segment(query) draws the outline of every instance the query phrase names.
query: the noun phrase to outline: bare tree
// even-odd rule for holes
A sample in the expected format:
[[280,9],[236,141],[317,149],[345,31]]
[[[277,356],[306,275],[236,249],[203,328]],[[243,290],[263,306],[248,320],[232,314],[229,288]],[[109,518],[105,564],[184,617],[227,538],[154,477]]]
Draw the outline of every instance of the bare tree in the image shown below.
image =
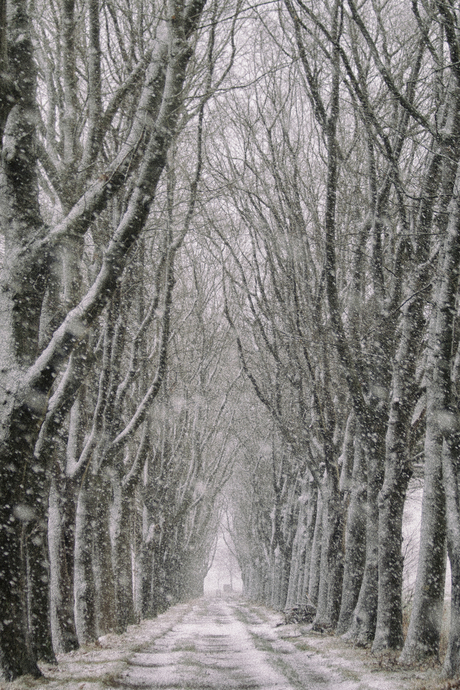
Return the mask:
[[[47,484],[46,465],[34,459],[34,449],[53,388],[73,351],[84,343],[86,334],[116,290],[129,252],[147,222],[169,149],[184,109],[188,65],[195,51],[204,2],[166,3],[153,7],[144,44],[138,35],[140,51],[133,42],[127,51],[110,2],[104,9],[111,17],[113,32],[105,34],[97,1],[87,5],[89,63],[80,84],[74,82],[83,73],[75,68],[80,62],[78,24],[73,1],[49,7],[43,23],[43,38],[49,38],[48,27],[58,26],[63,43],[58,71],[53,73],[53,63],[41,63],[55,98],[48,100],[45,125],[39,127],[40,137],[47,135],[45,147],[37,137],[35,126],[38,120],[41,91],[37,92],[37,74],[26,2],[10,2],[7,22],[9,70],[21,96],[7,118],[3,140],[2,161],[2,228],[5,238],[5,259],[3,268],[2,345],[2,387],[5,399],[2,410],[2,555],[1,615],[4,627],[2,637],[2,675],[9,680],[24,672],[39,673],[24,620],[24,571],[20,556],[25,527],[42,521],[46,505]],[[84,239],[91,235],[99,255],[94,274],[79,295],[79,272],[70,268],[66,278],[78,280],[69,302],[60,312],[55,323],[50,322],[53,282],[64,256],[70,257],[70,265],[77,261]],[[62,204],[63,213],[57,221],[40,208],[38,196],[37,152],[46,178]],[[114,198],[123,199],[120,215],[106,236],[96,236],[97,218],[104,214]],[[110,46],[109,55],[129,55],[125,69],[118,74],[119,84],[110,76],[103,55],[103,44]],[[126,107],[133,116],[117,134],[113,124]],[[206,82],[202,83],[202,97],[208,97]],[[68,376],[69,391],[76,388]],[[85,117],[78,121],[79,110]]]

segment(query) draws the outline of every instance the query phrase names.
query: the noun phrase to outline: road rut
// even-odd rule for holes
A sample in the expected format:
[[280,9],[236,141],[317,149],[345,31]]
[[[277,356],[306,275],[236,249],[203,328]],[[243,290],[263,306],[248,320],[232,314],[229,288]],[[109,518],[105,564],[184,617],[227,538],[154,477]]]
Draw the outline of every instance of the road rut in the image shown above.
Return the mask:
[[[256,607],[252,607],[236,599],[223,599],[217,597],[198,600],[184,612],[183,616],[172,628],[130,657],[128,666],[119,678],[122,689],[196,690],[296,690],[303,688],[310,690],[368,690],[377,686],[352,675],[349,668],[324,667],[321,657],[314,650],[298,649],[292,641],[283,637],[283,626],[277,628],[272,621],[265,620]],[[383,682],[378,688],[395,688]]]

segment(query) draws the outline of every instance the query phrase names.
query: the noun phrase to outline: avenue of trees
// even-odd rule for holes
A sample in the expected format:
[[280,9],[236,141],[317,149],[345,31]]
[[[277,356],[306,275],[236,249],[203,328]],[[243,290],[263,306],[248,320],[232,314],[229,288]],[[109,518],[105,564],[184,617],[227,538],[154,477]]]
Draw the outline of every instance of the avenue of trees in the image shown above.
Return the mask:
[[[237,8],[206,2],[44,2],[1,2],[6,29],[2,36],[2,114],[1,226],[4,239],[1,293],[0,572],[0,674],[8,680],[24,673],[40,674],[36,659],[53,660],[54,654],[94,640],[105,630],[121,631],[141,616],[154,615],[175,600],[201,592],[218,511],[217,496],[230,471],[227,397],[233,383],[221,365],[228,360],[225,323],[207,323],[215,294],[212,279],[206,279],[198,244],[183,245],[193,216],[201,173],[204,108],[233,61],[232,41]],[[167,354],[176,365],[167,370]]]
[[[0,0],[0,209],[2,267],[0,309],[0,675],[6,681],[26,673],[40,675],[39,662],[84,644],[201,593],[222,520],[228,525],[247,595],[278,609],[310,605],[316,626],[381,652],[399,650],[403,664],[439,656],[447,557],[451,568],[451,610],[448,645],[442,661],[447,676],[460,674],[460,340],[459,315],[460,209],[460,11],[453,0],[276,0],[254,3],[237,0]],[[408,627],[403,628],[403,510],[413,472],[424,479],[418,567]]]

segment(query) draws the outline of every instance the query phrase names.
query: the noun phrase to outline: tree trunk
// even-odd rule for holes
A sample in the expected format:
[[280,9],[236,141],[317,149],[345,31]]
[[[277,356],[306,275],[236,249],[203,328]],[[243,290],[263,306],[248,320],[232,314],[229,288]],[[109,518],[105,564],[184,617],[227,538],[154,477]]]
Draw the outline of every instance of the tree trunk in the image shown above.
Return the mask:
[[97,637],[96,622],[96,598],[93,568],[93,548],[95,507],[97,499],[97,495],[94,490],[94,479],[89,470],[87,469],[79,490],[76,513],[75,538],[74,582],[75,604],[75,621],[78,640],[80,645],[88,644],[96,641]]
[[318,491],[317,507],[315,524],[309,569],[309,576],[308,599],[312,605],[317,606],[318,603],[321,566],[322,537],[323,527],[323,499],[320,491]]
[[128,625],[135,622],[131,554],[130,539],[131,501],[129,495],[125,495],[120,480],[114,487],[114,508],[112,516],[113,528],[113,563],[115,587],[115,609],[117,617],[117,632],[124,632]]
[[133,592],[134,606],[135,622],[138,623],[142,620],[143,616],[142,612],[143,608],[143,581],[144,573],[143,546],[142,513],[140,507],[140,497],[136,491],[135,502],[135,507],[133,511],[133,571]]
[[289,581],[288,586],[285,608],[288,609],[299,603],[297,597],[299,589],[299,580],[301,579],[302,563],[302,558],[304,553],[305,531],[306,509],[305,500],[301,503],[298,517],[297,526],[292,548],[292,555],[290,561]]
[[50,572],[48,544],[46,529],[47,522],[34,528],[28,536],[26,545],[29,580],[29,625],[33,652],[37,659],[53,664],[57,662],[53,649],[51,623],[50,596]]
[[[27,627],[25,594],[26,588],[26,578],[21,541],[22,525],[17,517],[13,523],[10,519],[10,526],[8,532],[3,528],[0,535],[0,571],[3,582],[9,582],[9,587],[0,587],[0,621],[1,619],[0,656],[1,667],[0,676],[3,680],[10,681],[22,674],[29,673],[36,677],[41,675],[31,648]],[[3,525],[7,525],[12,511],[7,509],[11,504],[1,502],[0,515]],[[2,491],[2,501],[5,497],[5,491]],[[0,475],[0,483],[4,477]],[[20,503],[13,504],[20,507]],[[25,511],[25,506],[21,509]]]
[[426,428],[424,480],[420,536],[420,547],[412,610],[406,639],[399,661],[404,664],[410,664],[432,655],[438,658],[443,611],[446,569],[446,521],[445,498],[442,480],[442,438],[437,428],[430,424]]
[[94,571],[96,602],[96,627],[98,636],[117,630],[116,615],[116,604],[114,578],[112,560],[112,548],[110,536],[110,516],[109,505],[112,491],[109,480],[105,478],[98,478],[98,498],[95,510],[94,523],[96,527],[94,535]]
[[[38,530],[46,519],[46,509],[44,505],[47,485],[43,472],[34,471],[35,466],[26,431],[29,415],[23,415],[27,422],[15,426],[11,431],[15,440],[0,445],[2,460],[0,468],[0,568],[2,583],[0,590],[0,619],[2,623],[0,642],[0,675],[6,680],[11,680],[24,673],[40,676],[28,630],[26,591],[27,586],[25,532],[37,526]],[[23,466],[21,460],[26,457],[30,458],[29,463]],[[30,568],[34,569],[36,563],[30,563]],[[35,574],[31,577],[35,582]]]
[[358,438],[355,437],[352,481],[350,501],[347,516],[345,547],[345,557],[341,607],[336,632],[338,636],[346,633],[352,624],[354,611],[357,604],[365,567],[366,543],[366,528],[367,484],[365,456]]
[[378,552],[378,601],[376,627],[372,648],[372,652],[378,652],[388,649],[400,649],[403,643],[402,614],[402,587],[403,557],[401,552],[402,534],[402,520],[405,498],[410,474],[401,472],[398,477],[392,477],[385,481],[379,497]]
[[319,587],[316,616],[314,622],[314,627],[320,629],[325,628],[334,629],[337,622],[340,609],[343,574],[343,508],[340,495],[338,476],[334,469],[326,475],[322,489],[323,521]]
[[78,648],[78,642],[75,625],[74,612],[74,561],[75,539],[75,519],[76,501],[73,488],[70,483],[63,477],[55,477],[52,482],[49,503],[49,530],[48,535],[50,558],[50,568],[51,590],[53,594],[51,598],[51,621],[53,644],[54,649],[59,653],[66,653]]
[[328,536],[327,555],[328,582],[327,605],[325,622],[328,627],[335,628],[338,620],[341,604],[341,597],[343,582],[344,548],[344,509],[339,488],[339,479],[335,467],[328,475]]
[[446,506],[447,543],[452,575],[451,621],[448,648],[444,664],[445,673],[449,676],[457,674],[460,670],[460,516],[459,487],[460,469],[458,465],[459,442],[457,397],[453,389],[451,377],[452,360],[455,349],[453,340],[459,277],[460,253],[460,172],[457,164],[457,174],[452,198],[448,208],[448,221],[438,266],[438,278],[434,295],[435,305],[432,314],[433,321],[429,333],[429,352],[427,386],[427,433],[443,435],[442,469]]
[[32,234],[43,237],[43,225],[40,217],[35,162],[35,70],[25,0],[15,0],[7,4],[7,20],[9,65],[20,94],[19,100],[8,115],[3,140],[0,185],[0,228],[5,240],[5,257],[2,269],[0,323],[2,346],[0,353],[0,387],[2,392],[0,411],[0,570],[2,581],[0,589],[0,676],[9,681],[24,673],[41,676],[28,637],[26,604],[24,596],[26,582],[22,546],[23,527],[31,528],[34,522],[40,524],[46,516],[46,506],[42,503],[46,488],[45,472],[35,464],[33,452],[43,406],[39,390],[37,398],[24,396],[19,390],[23,371],[34,362],[37,350],[40,309],[46,278],[46,262],[34,262],[26,250]]
[[[446,516],[442,472],[442,451],[443,441],[441,429],[437,423],[437,393],[432,384],[436,359],[435,350],[429,344],[426,371],[426,418],[424,452],[424,480],[419,553],[414,598],[408,631],[400,659],[400,663],[412,663],[431,655],[438,656],[443,612],[446,564]],[[440,230],[439,222],[433,223],[434,203],[442,181],[440,198],[445,206],[452,195],[456,164],[452,157],[453,149],[443,151],[441,147],[434,146],[428,162],[420,208],[417,221],[417,229],[420,234],[418,241],[418,264],[423,267],[429,256],[429,243],[428,238],[434,227]],[[456,88],[450,88],[446,103],[446,123],[452,134],[458,129],[454,113],[458,110]],[[432,310],[428,334],[429,343],[435,343],[437,324],[436,308]],[[412,282],[412,294],[416,293],[426,281],[426,270],[422,269],[422,275],[417,276],[419,282]],[[443,208],[442,230],[447,225],[447,208]],[[419,322],[417,327],[420,331],[423,306],[419,304]]]
[[352,625],[344,637],[361,646],[369,646],[374,638],[377,614],[378,594],[378,497],[382,482],[382,475],[381,458],[383,454],[383,448],[381,448],[382,455],[379,454],[379,446],[377,442],[375,446],[369,449],[363,444],[364,451],[366,455],[367,463],[366,544],[366,558],[362,582],[357,604],[354,612]]
[[142,585],[141,596],[141,612],[142,618],[147,618],[155,615],[153,606],[154,596],[153,590],[154,584],[154,579],[153,575],[154,567],[154,548],[151,540],[147,542],[144,540],[142,545],[141,556]]
[[304,559],[303,573],[300,582],[300,590],[298,599],[299,603],[303,606],[309,603],[309,592],[310,574],[312,558],[314,535],[317,516],[318,498],[318,489],[315,483],[310,481],[308,491],[308,503],[306,523],[305,541],[304,546]]
[[[378,548],[378,604],[375,636],[372,649],[377,652],[387,649],[399,649],[403,646],[402,593],[403,559],[401,550],[402,536],[402,522],[405,499],[411,471],[407,457],[408,451],[408,415],[411,409],[408,391],[396,381],[397,375],[395,373],[393,397],[391,404],[386,440],[385,472],[383,485],[379,495]],[[408,359],[415,356],[407,353]],[[407,362],[400,366],[406,366]]]
[[444,489],[446,497],[447,529],[447,547],[451,570],[451,593],[450,624],[448,646],[444,662],[444,671],[447,677],[453,677],[458,675],[460,671],[460,493],[459,488],[460,466],[459,458],[460,448],[460,433],[459,432],[444,441],[444,447],[442,456],[443,464]]

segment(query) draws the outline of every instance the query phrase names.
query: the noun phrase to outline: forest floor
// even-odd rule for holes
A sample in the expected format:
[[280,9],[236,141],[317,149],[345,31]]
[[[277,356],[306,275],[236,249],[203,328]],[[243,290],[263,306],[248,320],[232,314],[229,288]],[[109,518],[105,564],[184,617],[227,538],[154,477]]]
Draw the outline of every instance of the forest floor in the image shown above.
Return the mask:
[[439,669],[406,669],[399,667],[391,657],[377,658],[365,650],[356,648],[332,636],[313,633],[301,624],[283,625],[283,616],[267,608],[251,604],[239,598],[208,597],[173,607],[158,617],[130,627],[125,634],[102,636],[97,644],[60,656],[58,666],[42,665],[44,679],[24,677],[12,683],[0,683],[0,690],[141,690],[366,690],[438,690],[460,686],[455,683],[449,684],[441,680]]

